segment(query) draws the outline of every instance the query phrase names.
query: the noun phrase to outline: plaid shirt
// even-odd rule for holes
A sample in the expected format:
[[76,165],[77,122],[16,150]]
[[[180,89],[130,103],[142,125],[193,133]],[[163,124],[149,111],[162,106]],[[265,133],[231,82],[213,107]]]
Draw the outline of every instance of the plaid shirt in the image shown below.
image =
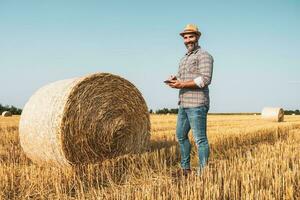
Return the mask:
[[201,86],[197,88],[184,88],[179,90],[179,100],[178,105],[185,107],[195,107],[204,105],[209,108],[210,99],[209,98],[209,90],[208,86],[211,82],[213,69],[213,63],[214,61],[212,56],[207,52],[199,47],[194,50],[194,51],[186,53],[184,57],[180,60],[179,69],[177,74],[177,78],[181,81],[186,81],[193,80],[197,78],[202,81]]

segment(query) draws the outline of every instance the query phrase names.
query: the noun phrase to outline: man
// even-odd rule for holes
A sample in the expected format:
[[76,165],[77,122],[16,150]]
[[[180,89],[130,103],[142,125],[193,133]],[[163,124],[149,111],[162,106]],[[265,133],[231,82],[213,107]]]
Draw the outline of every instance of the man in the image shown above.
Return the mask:
[[188,24],[180,34],[183,38],[184,43],[187,49],[187,52],[180,62],[177,76],[170,76],[168,85],[173,88],[179,89],[179,100],[178,104],[179,106],[176,131],[176,135],[180,146],[182,171],[184,175],[188,175],[191,171],[190,166],[190,157],[191,145],[188,136],[190,129],[192,129],[193,136],[198,149],[199,165],[200,170],[206,166],[209,156],[209,145],[206,132],[207,122],[207,113],[209,109],[209,90],[208,86],[211,82],[213,69],[213,57],[208,52],[204,50],[198,45],[198,41],[201,35],[201,34],[196,25]]

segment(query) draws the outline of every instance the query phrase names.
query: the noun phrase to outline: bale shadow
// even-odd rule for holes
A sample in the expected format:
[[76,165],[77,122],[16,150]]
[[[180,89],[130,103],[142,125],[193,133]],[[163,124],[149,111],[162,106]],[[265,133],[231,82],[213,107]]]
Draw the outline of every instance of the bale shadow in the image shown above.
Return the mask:
[[149,147],[147,151],[150,152],[156,151],[164,148],[169,148],[173,146],[176,146],[178,144],[177,141],[173,140],[150,140],[150,142]]
[[80,188],[87,191],[93,188],[108,188],[112,186],[125,184],[131,177],[138,178],[145,178],[145,176],[151,176],[151,174],[155,174],[160,173],[167,174],[170,169],[179,163],[180,157],[180,151],[176,141],[156,141],[150,141],[149,149],[137,154],[130,154],[119,156],[115,158],[107,160],[101,163],[80,165],[73,166],[74,177],[76,177],[77,183],[82,185],[82,187],[77,186],[71,189],[69,194],[70,198],[76,196],[77,188]]

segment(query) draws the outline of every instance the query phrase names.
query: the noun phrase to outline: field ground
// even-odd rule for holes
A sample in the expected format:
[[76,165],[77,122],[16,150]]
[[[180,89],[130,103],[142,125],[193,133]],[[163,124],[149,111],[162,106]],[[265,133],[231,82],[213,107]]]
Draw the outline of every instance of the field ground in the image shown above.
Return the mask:
[[[127,155],[106,161],[100,165],[95,164],[81,167],[71,170],[33,164],[23,153],[18,140],[18,127],[19,117],[15,116],[7,118],[0,117],[0,199],[152,199],[264,199],[300,199],[300,116],[285,116],[285,121],[280,123],[263,121],[260,116],[248,115],[208,115],[208,136],[211,148],[211,153],[209,165],[200,176],[194,174],[186,178],[174,175],[179,168],[179,150],[175,137],[176,115],[151,115],[151,143],[148,151],[138,155]],[[193,142],[192,167],[197,167],[196,147]]]

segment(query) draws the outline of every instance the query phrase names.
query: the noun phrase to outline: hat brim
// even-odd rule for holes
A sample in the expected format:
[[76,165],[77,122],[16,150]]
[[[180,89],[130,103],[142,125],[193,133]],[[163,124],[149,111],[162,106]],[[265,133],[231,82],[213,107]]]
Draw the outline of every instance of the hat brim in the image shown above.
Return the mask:
[[201,36],[201,32],[197,31],[183,31],[185,32],[181,32],[180,34],[182,37],[186,34],[194,33],[198,35],[199,36]]

